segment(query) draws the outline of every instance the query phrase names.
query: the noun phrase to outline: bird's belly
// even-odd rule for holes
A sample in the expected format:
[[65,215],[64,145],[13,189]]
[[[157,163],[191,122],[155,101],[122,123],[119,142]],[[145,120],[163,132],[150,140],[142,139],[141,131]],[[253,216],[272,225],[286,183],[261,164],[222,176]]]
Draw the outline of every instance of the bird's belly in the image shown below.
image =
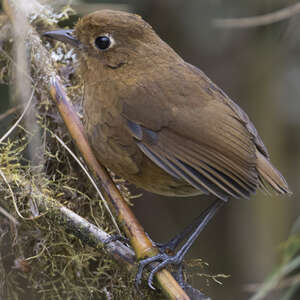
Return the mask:
[[[120,112],[116,107],[101,107],[100,110],[93,106],[95,102],[90,102],[91,105],[85,105],[85,127],[89,142],[90,143],[99,162],[116,174],[120,176],[139,187],[154,193],[170,196],[189,196],[201,194],[201,192],[182,180],[177,179],[167,173],[148,158],[144,154],[137,145],[134,139],[127,129],[126,121],[121,117]],[[90,99],[88,97],[85,101]]]
[[111,126],[109,129],[105,124],[94,126],[92,130],[88,130],[88,137],[97,158],[104,166],[108,168],[116,174],[120,176],[139,187],[153,193],[169,196],[175,196],[179,197],[184,196],[191,196],[201,194],[201,191],[197,190],[183,180],[179,180],[170,175],[160,168],[141,152],[133,138],[127,131],[120,128],[117,130],[113,130],[114,134],[107,134],[112,130]]
[[203,193],[201,191],[194,188],[189,184],[183,180],[177,179],[170,175],[154,163],[147,157],[142,153],[142,162],[139,167],[140,168],[140,172],[136,174],[132,174],[131,176],[127,178],[129,182],[133,183],[137,186],[142,188],[150,192],[167,196],[184,197],[193,196],[198,195]]

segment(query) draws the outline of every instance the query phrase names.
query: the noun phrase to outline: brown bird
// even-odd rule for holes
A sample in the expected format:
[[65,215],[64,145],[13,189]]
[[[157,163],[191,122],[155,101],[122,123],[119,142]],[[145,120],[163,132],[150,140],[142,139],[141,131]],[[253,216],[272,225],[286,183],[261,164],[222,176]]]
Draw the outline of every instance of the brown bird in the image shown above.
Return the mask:
[[135,185],[154,193],[170,196],[189,196],[201,194],[212,194],[218,198],[199,218],[168,246],[174,248],[182,241],[185,235],[196,229],[175,256],[169,256],[163,253],[154,258],[142,260],[137,278],[139,282],[144,265],[157,259],[162,262],[150,275],[148,282],[151,287],[154,273],[169,263],[181,264],[183,257],[201,231],[222,204],[230,198],[248,198],[259,188],[271,190],[278,194],[286,194],[290,193],[287,183],[278,170],[271,164],[268,152],[253,124],[243,110],[236,104],[199,69],[186,62],[154,32],[151,26],[138,15],[110,10],[101,10],[90,14],[79,20],[74,30],[63,30],[48,32],[45,35],[74,45],[78,53],[80,65],[80,73],[84,81],[84,123],[88,138],[99,161],[105,166]]

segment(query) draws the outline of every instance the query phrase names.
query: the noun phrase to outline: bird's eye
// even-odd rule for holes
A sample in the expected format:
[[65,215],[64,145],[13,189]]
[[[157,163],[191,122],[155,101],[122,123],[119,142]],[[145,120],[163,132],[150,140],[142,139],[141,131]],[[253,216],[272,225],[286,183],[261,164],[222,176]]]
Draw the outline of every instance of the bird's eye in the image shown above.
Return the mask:
[[105,50],[109,48],[111,44],[111,39],[107,36],[100,36],[95,39],[95,44],[97,48],[101,50]]

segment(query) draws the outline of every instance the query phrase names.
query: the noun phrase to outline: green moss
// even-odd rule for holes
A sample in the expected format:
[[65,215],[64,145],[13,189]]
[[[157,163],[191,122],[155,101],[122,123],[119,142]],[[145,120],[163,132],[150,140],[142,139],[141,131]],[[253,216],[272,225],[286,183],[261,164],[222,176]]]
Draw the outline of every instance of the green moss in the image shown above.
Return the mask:
[[[0,176],[0,207],[12,216],[18,221],[18,226],[9,219],[0,214],[0,299],[38,299],[141,299],[141,295],[134,287],[134,273],[128,271],[122,263],[115,261],[102,247],[90,246],[94,243],[89,238],[84,229],[70,233],[68,221],[61,216],[57,207],[63,205],[72,210],[93,224],[98,225],[108,233],[116,232],[109,215],[100,201],[94,189],[76,162],[54,137],[53,133],[59,136],[73,151],[79,155],[45,87],[44,79],[37,68],[33,63],[31,72],[36,84],[36,111],[38,130],[29,133],[20,126],[16,128],[6,141],[0,145],[0,167],[9,185]],[[62,60],[56,62],[56,68],[68,86],[69,95],[79,112],[81,112],[82,84],[72,67],[73,57],[66,58],[69,49],[61,46],[63,55]],[[41,139],[40,147],[30,154],[40,156],[40,165],[34,165],[28,158],[28,146],[32,139],[37,136]],[[42,30],[54,25],[46,21],[43,16],[32,16],[32,22]],[[158,299],[157,294],[145,288],[142,299]],[[131,197],[130,193],[122,182],[117,182],[127,200]],[[49,52],[58,50],[48,43]],[[15,206],[24,218],[18,216]],[[31,55],[36,55],[33,48]],[[52,15],[53,19],[60,15]],[[65,21],[66,14],[62,15]]]

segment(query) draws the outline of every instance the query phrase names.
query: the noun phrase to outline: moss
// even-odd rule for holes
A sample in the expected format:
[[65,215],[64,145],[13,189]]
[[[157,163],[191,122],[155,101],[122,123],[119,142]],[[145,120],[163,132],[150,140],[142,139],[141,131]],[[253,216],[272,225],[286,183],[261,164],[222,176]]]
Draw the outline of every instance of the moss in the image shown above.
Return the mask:
[[[116,261],[88,235],[84,227],[74,230],[73,224],[59,213],[59,206],[63,205],[75,212],[93,224],[98,225],[108,233],[116,233],[110,216],[102,204],[87,177],[67,151],[53,135],[59,136],[74,153],[78,152],[54,104],[50,99],[48,77],[40,71],[37,60],[50,61],[43,58],[44,53],[39,53],[33,46],[30,50],[31,62],[31,76],[34,82],[35,96],[34,106],[37,126],[36,132],[29,132],[21,126],[17,127],[5,143],[0,144],[0,167],[10,186],[0,177],[0,207],[19,221],[17,226],[8,218],[0,216],[0,298],[7,299],[123,299],[157,299],[164,298],[156,291],[152,291],[147,287],[138,292],[134,285],[135,271],[127,270],[126,266]],[[68,89],[68,95],[80,115],[82,110],[81,106],[83,86],[80,76],[75,72],[73,67],[76,63],[76,57],[69,47],[60,43],[45,41],[45,45],[54,61],[54,68],[60,75]],[[68,22],[68,16],[74,17],[74,12],[68,8],[60,14],[32,14],[30,20],[39,32],[51,29],[61,22]],[[11,71],[11,61],[0,54],[0,81],[8,82]],[[111,174],[117,186],[129,204],[133,197],[127,187],[125,181]],[[28,151],[32,151],[28,146],[35,137],[41,139],[38,148],[28,155]],[[217,280],[221,275],[212,276],[199,274],[210,280]],[[38,165],[27,158],[31,156],[39,156]],[[11,48],[10,38],[4,49],[9,52]],[[50,63],[44,63],[51,69]]]
[[[14,195],[18,209],[21,215],[27,218],[37,215],[43,216],[29,220],[23,220],[19,218],[14,207],[11,193],[4,181],[0,179],[0,206],[17,219],[20,224],[13,226],[9,219],[0,217],[0,251],[2,292],[4,299],[23,299],[29,295],[31,299],[108,299],[108,294],[113,299],[140,299],[134,287],[134,273],[129,276],[128,270],[121,264],[115,261],[100,247],[91,247],[86,232],[81,231],[69,233],[67,221],[62,218],[54,208],[59,204],[63,204],[94,224],[99,224],[109,232],[115,232],[110,218],[97,198],[94,191],[79,169],[69,157],[63,148],[55,142],[51,136],[47,136],[46,140],[45,165],[42,172],[37,174],[35,170],[24,158],[24,152],[28,142],[26,138],[19,139],[18,135],[24,134],[23,129],[19,128],[20,134],[16,134],[16,139],[3,144],[0,149],[0,161],[1,169],[8,181]],[[21,267],[22,263],[29,265],[27,269]],[[44,207],[40,202],[46,203]],[[81,239],[84,235],[87,239]]]
[[[35,111],[38,128],[37,132],[28,132],[19,125],[6,141],[0,145],[0,167],[9,185],[0,176],[0,207],[17,220],[18,224],[1,215],[0,220],[0,298],[7,299],[139,299],[158,299],[157,294],[145,289],[142,296],[134,287],[134,272],[129,273],[125,266],[117,262],[100,247],[91,247],[92,241],[82,238],[85,234],[84,229],[69,233],[67,221],[58,213],[57,206],[62,204],[94,224],[98,224],[109,233],[116,232],[109,215],[98,198],[94,189],[78,165],[63,147],[54,139],[53,133],[61,137],[74,152],[78,153],[54,105],[51,101],[43,78],[33,60],[31,73],[35,83]],[[72,67],[75,57],[69,54],[70,49],[60,44],[61,59],[57,60],[55,67],[63,78],[71,98],[80,114],[82,95],[82,83]],[[40,155],[40,165],[34,165],[28,158],[29,144],[35,135],[41,139],[40,147],[33,155]],[[58,21],[57,17],[63,16],[65,22],[66,14],[50,16],[49,24],[42,15],[31,18],[38,30],[43,30]],[[119,180],[118,185],[126,198],[130,199],[131,195],[124,182]],[[58,48],[47,42],[48,51],[57,54]],[[37,55],[32,48],[31,56]],[[23,218],[19,217],[15,205]],[[6,72],[6,64],[1,70]]]

